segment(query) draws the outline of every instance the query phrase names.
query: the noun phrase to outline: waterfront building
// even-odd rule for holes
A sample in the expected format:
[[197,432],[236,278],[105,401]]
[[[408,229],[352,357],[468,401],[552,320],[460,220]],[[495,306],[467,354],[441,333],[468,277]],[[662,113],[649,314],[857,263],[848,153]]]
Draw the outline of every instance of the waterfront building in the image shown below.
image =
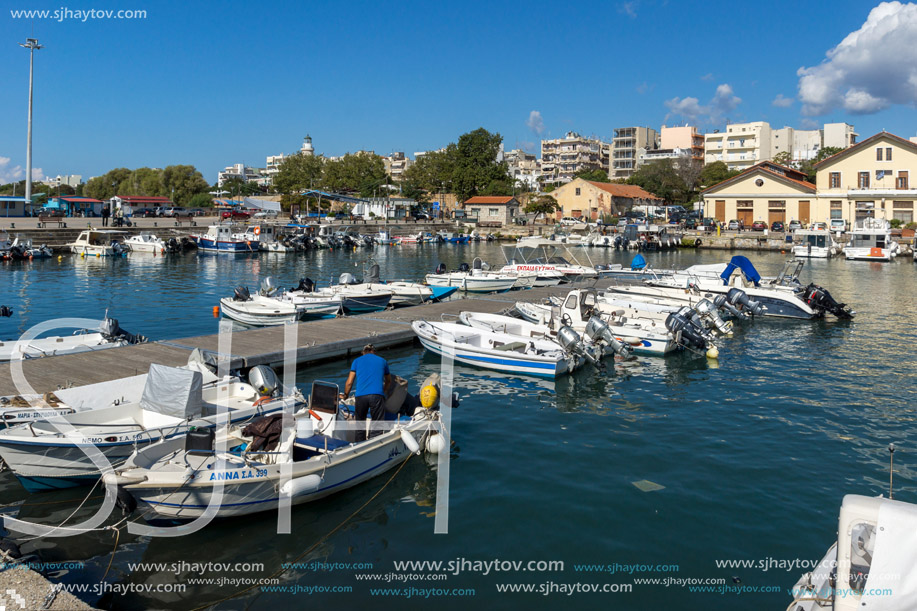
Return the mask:
[[406,156],[404,152],[394,152],[389,156],[383,156],[382,158],[386,173],[391,177],[393,181],[398,182],[403,181],[405,172],[414,162]]
[[557,185],[570,182],[578,172],[586,170],[601,170],[605,172],[609,172],[609,157],[611,145],[596,138],[586,138],[575,132],[566,132],[564,138],[541,141],[541,154],[542,178],[545,185]]
[[766,122],[761,121],[748,123],[739,123],[727,125],[725,132],[716,131],[706,134],[705,141],[705,163],[709,164],[718,161],[724,161],[730,170],[746,170],[761,162],[772,158],[771,149],[771,126]]
[[465,201],[463,207],[469,220],[473,220],[482,226],[505,227],[512,225],[514,217],[518,215],[521,207],[519,201],[513,196],[474,196]]
[[27,210],[31,211],[35,205],[31,203],[25,197],[21,196],[0,195],[0,217],[21,217],[26,215]]
[[416,201],[408,198],[384,197],[374,197],[370,198],[363,198],[353,205],[352,212],[355,215],[363,216],[366,221],[371,218],[390,219],[402,219],[410,215],[412,208],[418,205]]
[[725,223],[733,219],[742,221],[747,229],[756,221],[766,221],[769,226],[775,221],[786,222],[797,220],[806,225],[815,220],[824,220],[813,207],[816,200],[816,185],[808,181],[808,176],[803,172],[769,161],[763,161],[747,169],[743,173],[712,186],[702,192],[704,204],[704,215]]
[[659,135],[655,129],[647,127],[623,127],[614,129],[614,136],[611,147],[611,167],[609,173],[609,179],[626,179],[633,175],[638,167],[641,154],[659,148]]
[[262,185],[269,181],[269,177],[265,176],[262,169],[246,166],[243,164],[235,164],[226,167],[223,171],[218,173],[218,179],[217,183],[220,188],[225,182],[235,178],[246,182],[255,182]]
[[118,208],[122,208],[126,216],[132,215],[142,208],[171,207],[175,206],[169,197],[157,196],[114,196],[109,200],[112,213]]
[[51,209],[61,210],[66,216],[77,216],[81,213],[86,216],[100,216],[104,203],[100,200],[87,197],[73,196],[59,196],[50,199],[47,207]]
[[578,178],[554,190],[550,194],[558,203],[560,207],[556,214],[558,219],[565,216],[584,219],[592,221],[620,215],[636,206],[658,206],[664,204],[662,199],[636,185],[595,182]]

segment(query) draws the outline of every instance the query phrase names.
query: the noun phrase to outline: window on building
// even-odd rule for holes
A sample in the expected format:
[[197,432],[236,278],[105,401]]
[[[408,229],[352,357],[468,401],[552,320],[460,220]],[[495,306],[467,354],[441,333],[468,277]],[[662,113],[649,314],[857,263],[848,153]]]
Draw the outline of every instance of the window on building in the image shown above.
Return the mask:
[[829,188],[836,189],[841,188],[841,177],[840,172],[831,172],[829,175]]
[[768,205],[768,209],[786,209],[786,200],[769,200]]
[[493,217],[495,216],[499,216],[499,209],[497,208],[489,208],[489,216]]
[[843,202],[840,200],[832,200],[830,203],[830,219],[839,219],[843,218]]
[[885,149],[885,155],[886,161],[892,161],[892,148],[889,147]]
[[914,214],[913,210],[914,206],[913,202],[909,201],[894,201],[893,203],[892,218],[900,220],[905,224],[913,222]]
[[742,209],[749,209],[753,208],[753,200],[737,200],[737,208]]
[[883,161],[883,149],[881,148],[876,148],[876,160],[879,161]]
[[581,188],[577,187],[575,190],[575,194],[576,196],[580,196],[581,194]]
[[869,172],[858,172],[858,188],[863,189],[869,188],[870,180]]
[[898,174],[897,181],[896,185],[898,190],[904,190],[908,189],[908,171],[899,171]]

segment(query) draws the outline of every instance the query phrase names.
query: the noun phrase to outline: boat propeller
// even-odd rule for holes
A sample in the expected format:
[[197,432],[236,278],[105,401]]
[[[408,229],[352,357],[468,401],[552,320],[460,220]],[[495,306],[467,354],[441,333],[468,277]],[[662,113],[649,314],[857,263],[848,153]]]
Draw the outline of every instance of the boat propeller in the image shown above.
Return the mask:
[[631,355],[633,348],[616,338],[605,321],[595,315],[589,319],[584,333],[595,342],[602,342],[609,346],[616,355],[626,358]]
[[595,366],[601,369],[603,366],[589,350],[585,346],[580,336],[572,327],[565,325],[558,330],[557,337],[557,341],[566,353],[582,356]]
[[741,306],[751,312],[752,316],[758,316],[763,314],[763,307],[759,302],[751,300],[745,292],[740,289],[732,288],[727,294],[727,301],[734,306]]
[[694,309],[700,317],[710,322],[721,335],[728,335],[732,330],[732,324],[724,321],[720,316],[715,306],[710,300],[705,298],[695,304]]

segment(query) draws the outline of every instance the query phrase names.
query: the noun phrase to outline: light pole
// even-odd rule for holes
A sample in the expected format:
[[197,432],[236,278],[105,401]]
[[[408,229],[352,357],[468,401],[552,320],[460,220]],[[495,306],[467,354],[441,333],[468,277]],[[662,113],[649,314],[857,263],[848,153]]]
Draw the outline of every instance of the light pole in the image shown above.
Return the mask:
[[29,38],[26,43],[19,43],[22,47],[30,49],[30,68],[29,91],[28,123],[27,147],[25,196],[27,200],[27,204],[31,202],[32,144],[32,135],[33,79],[34,51],[43,47],[39,45],[37,39]]

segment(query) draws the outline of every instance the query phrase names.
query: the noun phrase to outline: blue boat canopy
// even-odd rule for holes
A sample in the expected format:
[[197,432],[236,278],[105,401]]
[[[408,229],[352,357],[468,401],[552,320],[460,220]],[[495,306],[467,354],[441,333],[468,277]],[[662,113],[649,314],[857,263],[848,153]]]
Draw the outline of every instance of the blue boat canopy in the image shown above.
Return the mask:
[[746,278],[754,283],[758,287],[761,277],[749,259],[744,256],[733,256],[731,260],[727,265],[720,277],[724,280],[724,285],[728,283],[729,278],[735,269],[740,269]]
[[646,260],[638,253],[633,259],[631,263],[631,270],[641,270],[646,268],[647,264]]

